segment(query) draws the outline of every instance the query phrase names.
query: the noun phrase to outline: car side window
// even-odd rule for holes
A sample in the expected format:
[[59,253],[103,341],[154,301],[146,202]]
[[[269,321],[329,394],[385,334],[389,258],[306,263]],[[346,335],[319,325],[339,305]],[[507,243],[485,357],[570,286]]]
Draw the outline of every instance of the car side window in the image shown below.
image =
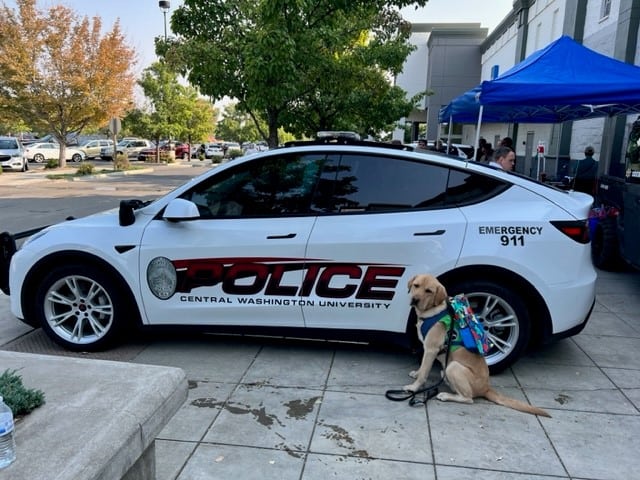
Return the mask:
[[443,207],[445,201],[448,173],[448,168],[422,162],[383,156],[349,154],[331,156],[325,164],[312,205],[314,211],[328,213],[340,213],[402,211]]
[[280,155],[262,159],[258,159],[232,167],[185,192],[181,197],[196,203],[202,218],[261,217],[308,214],[311,196],[324,160],[323,156],[315,155]]
[[493,178],[473,172],[451,169],[447,188],[446,203],[452,206],[462,206],[480,202],[498,194],[509,188],[509,184],[503,182],[497,179]]

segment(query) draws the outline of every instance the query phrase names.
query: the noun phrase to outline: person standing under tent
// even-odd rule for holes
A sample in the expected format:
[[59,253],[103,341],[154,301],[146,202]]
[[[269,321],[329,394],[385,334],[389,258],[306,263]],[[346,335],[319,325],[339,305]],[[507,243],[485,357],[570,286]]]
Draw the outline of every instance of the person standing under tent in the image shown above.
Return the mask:
[[510,148],[505,146],[501,146],[496,149],[494,153],[493,158],[489,163],[490,166],[508,171],[512,171],[514,169],[515,161],[515,155],[514,151]]
[[584,152],[585,158],[578,161],[573,183],[573,190],[580,191],[589,194],[593,196],[595,192],[595,187],[598,169],[598,163],[593,157],[595,151],[592,146],[586,147]]

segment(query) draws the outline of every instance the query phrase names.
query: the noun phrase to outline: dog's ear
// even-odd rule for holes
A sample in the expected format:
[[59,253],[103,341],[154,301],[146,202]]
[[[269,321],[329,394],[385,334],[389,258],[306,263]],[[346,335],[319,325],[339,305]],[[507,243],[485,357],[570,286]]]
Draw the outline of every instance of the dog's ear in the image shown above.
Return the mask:
[[408,292],[410,292],[411,288],[412,285],[417,276],[418,275],[414,275],[414,276],[410,278],[407,284]]
[[438,283],[438,284],[436,288],[434,299],[435,305],[439,305],[440,304],[446,300],[448,296],[447,292],[445,288],[442,284]]

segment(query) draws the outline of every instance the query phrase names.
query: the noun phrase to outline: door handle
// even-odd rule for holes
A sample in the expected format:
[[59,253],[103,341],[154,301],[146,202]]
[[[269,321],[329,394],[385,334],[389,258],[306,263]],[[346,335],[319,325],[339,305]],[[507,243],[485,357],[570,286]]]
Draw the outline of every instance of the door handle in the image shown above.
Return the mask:
[[288,239],[293,238],[297,235],[294,233],[288,233],[290,234],[278,235],[269,235],[268,234],[267,239]]
[[427,232],[418,232],[414,233],[414,236],[438,236],[442,235],[447,231],[443,229]]

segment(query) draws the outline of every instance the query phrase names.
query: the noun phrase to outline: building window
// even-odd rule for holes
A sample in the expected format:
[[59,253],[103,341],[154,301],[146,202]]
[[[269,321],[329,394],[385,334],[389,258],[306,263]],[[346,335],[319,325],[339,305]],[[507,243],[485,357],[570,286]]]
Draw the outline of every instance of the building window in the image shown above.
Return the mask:
[[601,19],[603,19],[609,16],[611,8],[611,0],[602,0],[601,9],[601,16],[600,14]]

